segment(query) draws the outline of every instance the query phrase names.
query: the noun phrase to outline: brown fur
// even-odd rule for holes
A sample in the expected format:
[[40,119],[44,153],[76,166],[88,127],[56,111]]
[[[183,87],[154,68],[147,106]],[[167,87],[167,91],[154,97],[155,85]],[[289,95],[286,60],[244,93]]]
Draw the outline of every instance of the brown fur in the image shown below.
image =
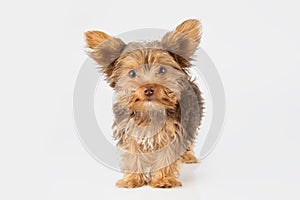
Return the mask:
[[193,149],[194,145],[194,142],[181,157],[181,161],[184,163],[189,163],[187,164],[194,163],[199,163],[200,161],[195,157]]
[[[113,108],[115,118],[114,127],[114,137],[118,142],[118,147],[124,151],[122,156],[121,169],[125,173],[124,178],[117,182],[116,186],[129,188],[142,186],[148,184],[153,187],[169,188],[182,185],[176,179],[179,174],[179,165],[181,161],[194,164],[197,160],[191,148],[194,142],[203,114],[203,102],[199,88],[190,78],[188,69],[191,65],[190,61],[195,52],[200,41],[200,22],[196,20],[186,20],[173,31],[166,34],[161,41],[156,41],[145,43],[139,43],[133,42],[125,45],[120,39],[112,37],[102,32],[92,31],[86,33],[87,46],[93,51],[88,54],[101,66],[102,72],[106,75],[106,79],[117,93],[117,102]],[[153,88],[153,96],[146,96],[144,91],[148,88]],[[129,74],[133,69],[136,75],[131,78]],[[162,67],[166,70],[165,74],[159,72]]]
[[85,33],[85,39],[88,47],[92,49],[95,49],[98,45],[102,43],[106,40],[112,37],[109,36],[109,35],[103,32],[99,31],[89,31]]
[[179,161],[177,161],[157,171],[155,171],[150,175],[152,175],[151,180],[149,184],[151,187],[160,188],[170,188],[180,186],[182,186],[181,182],[180,182],[175,179],[178,177],[179,173]]
[[197,20],[188,20],[177,26],[176,30],[168,33],[163,37],[162,41],[163,47],[169,51],[174,53],[188,60],[192,59],[191,58],[194,54],[200,42],[201,37],[200,32],[201,25],[199,21]]
[[128,173],[130,174],[125,174],[123,179],[119,180],[116,184],[116,186],[126,188],[133,188],[140,187],[147,184],[142,173]]

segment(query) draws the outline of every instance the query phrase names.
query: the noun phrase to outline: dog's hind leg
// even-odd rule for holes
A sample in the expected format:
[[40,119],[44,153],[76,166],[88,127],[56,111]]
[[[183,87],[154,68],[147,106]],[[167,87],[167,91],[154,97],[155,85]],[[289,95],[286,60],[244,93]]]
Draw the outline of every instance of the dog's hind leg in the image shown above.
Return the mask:
[[181,161],[184,163],[188,163],[189,164],[194,163],[198,163],[200,162],[196,157],[194,152],[193,149],[194,144],[193,143],[181,157]]

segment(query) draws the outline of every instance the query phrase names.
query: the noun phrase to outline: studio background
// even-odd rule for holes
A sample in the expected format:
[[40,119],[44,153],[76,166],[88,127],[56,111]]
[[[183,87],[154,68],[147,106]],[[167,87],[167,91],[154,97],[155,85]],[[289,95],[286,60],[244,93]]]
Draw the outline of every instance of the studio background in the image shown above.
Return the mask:
[[[0,2],[0,22],[1,26],[0,49],[0,87],[1,95],[0,114],[1,120],[0,161],[0,199],[105,199],[108,195],[112,199],[177,199],[188,198],[192,200],[239,199],[299,199],[300,160],[299,155],[300,149],[299,142],[300,82],[299,78],[300,52],[299,2],[290,0],[284,1],[255,0],[204,1],[88,1],[39,1],[33,0],[23,1],[22,0]],[[147,187],[132,190],[118,189],[113,185],[122,175],[103,166],[93,159],[82,146],[76,132],[73,119],[72,98],[75,81],[80,68],[87,57],[84,52],[83,32],[92,29],[99,29],[113,35],[140,28],[153,28],[172,29],[187,18],[199,18],[203,24],[203,35],[201,45],[214,62],[222,78],[226,95],[226,120],[222,136],[215,149],[200,165],[184,166],[180,179],[183,183],[183,187],[169,190],[152,189]]]

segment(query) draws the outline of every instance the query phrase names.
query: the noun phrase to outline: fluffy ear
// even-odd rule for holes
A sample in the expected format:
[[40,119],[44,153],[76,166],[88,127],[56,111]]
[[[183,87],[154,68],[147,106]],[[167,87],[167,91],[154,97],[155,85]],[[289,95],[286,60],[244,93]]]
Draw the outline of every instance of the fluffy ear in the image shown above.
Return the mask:
[[194,54],[200,42],[201,36],[201,24],[199,20],[194,19],[190,19],[185,21],[178,26],[177,27],[174,31],[169,32],[162,38],[162,42],[163,48],[170,52],[172,54],[174,54],[187,60],[191,60],[191,58]]
[[112,37],[105,33],[100,31],[87,31],[89,32],[85,32],[85,38],[87,45],[92,51],[88,52],[88,55],[100,65],[103,73],[106,74],[106,78],[112,87],[114,87],[114,81],[113,81],[111,76],[113,72],[114,68],[114,62],[121,54],[125,46],[124,42],[120,39]]
[[103,32],[99,31],[86,31],[84,37],[85,35],[86,44],[87,42],[87,47],[92,48],[90,49],[94,49],[100,44],[106,40],[112,37],[109,36],[109,35]]

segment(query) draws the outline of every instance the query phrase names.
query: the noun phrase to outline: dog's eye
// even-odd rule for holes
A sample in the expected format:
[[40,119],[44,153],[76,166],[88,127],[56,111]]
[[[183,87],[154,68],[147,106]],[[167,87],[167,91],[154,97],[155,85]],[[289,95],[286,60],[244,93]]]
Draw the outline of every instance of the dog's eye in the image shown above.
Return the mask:
[[136,76],[136,72],[134,70],[130,70],[129,73],[128,73],[131,78],[135,78]]
[[166,72],[166,68],[162,66],[159,68],[159,74],[165,74]]

